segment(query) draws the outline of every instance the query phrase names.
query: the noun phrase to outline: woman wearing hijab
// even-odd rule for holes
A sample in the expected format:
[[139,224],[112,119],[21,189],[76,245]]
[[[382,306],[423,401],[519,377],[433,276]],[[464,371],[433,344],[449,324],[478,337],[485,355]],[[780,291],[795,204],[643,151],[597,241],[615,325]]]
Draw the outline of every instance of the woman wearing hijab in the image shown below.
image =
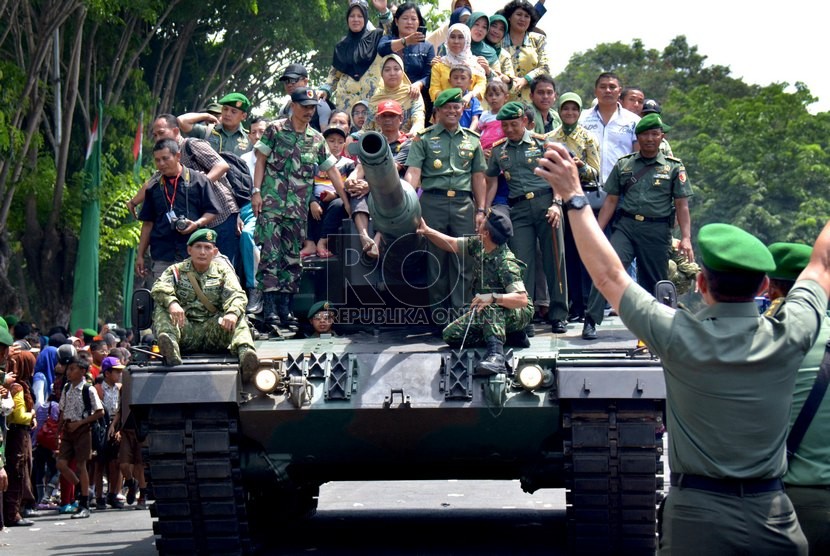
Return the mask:
[[424,104],[420,94],[413,100],[409,93],[411,84],[408,77],[404,71],[404,62],[396,55],[392,54],[383,58],[381,66],[382,85],[377,89],[370,101],[369,118],[364,128],[370,130],[379,130],[379,126],[375,120],[379,104],[384,101],[393,100],[400,104],[403,111],[403,122],[400,130],[409,135],[413,135],[424,128],[425,122],[425,113]]
[[512,0],[504,7],[504,16],[508,22],[509,29],[503,40],[503,49],[510,55],[515,75],[513,81],[512,98],[522,100],[527,104],[530,100],[530,92],[529,85],[537,75],[550,74],[546,44],[546,37],[542,34],[530,31],[536,26],[539,19],[539,14],[527,0]]
[[35,423],[34,403],[29,386],[34,374],[35,356],[29,351],[21,351],[9,357],[9,370],[16,374],[15,382],[9,387],[14,403],[13,412],[6,417],[7,435],[5,445],[5,454],[6,460],[5,469],[8,476],[8,488],[3,494],[3,523],[7,526],[31,526],[34,522],[22,517],[20,511],[22,503],[34,504],[31,479],[32,459],[31,430]]
[[437,29],[428,34],[426,41],[433,45],[435,51],[440,53],[439,50],[445,45],[449,30],[449,26],[455,23],[461,22],[461,18],[464,10],[466,10],[468,16],[472,11],[472,6],[470,0],[452,0],[450,22],[442,25]]
[[[368,10],[366,4],[360,1],[353,1],[348,9],[346,17],[349,32],[335,45],[332,66],[325,84],[320,87],[320,97],[324,99],[330,98],[339,109],[348,111],[357,100],[371,98],[380,80],[380,61],[377,55],[379,43],[384,33],[383,29],[367,30]],[[381,19],[391,19],[391,13],[386,7],[386,0],[376,0],[372,3],[382,12]]]
[[[488,80],[496,78],[501,79],[508,87],[512,85],[513,70],[510,58],[506,55],[500,58],[500,52],[486,41],[490,26],[490,18],[483,12],[474,12],[467,21],[471,34],[471,51],[477,58]],[[502,64],[502,60],[507,67],[506,70]]]
[[470,29],[463,23],[458,23],[450,26],[446,45],[446,53],[432,66],[429,91],[430,98],[434,101],[438,94],[444,90],[450,88],[450,72],[453,66],[463,65],[469,67],[472,73],[472,80],[470,90],[465,92],[464,96],[465,106],[474,96],[480,100],[483,98],[486,85],[486,78],[477,58],[472,53],[470,49],[471,41]]
[[35,373],[42,373],[46,381],[44,387],[46,393],[50,392],[55,378],[55,368],[58,364],[57,347],[49,345],[44,347],[37,357],[35,367]]
[[378,54],[384,58],[391,54],[396,54],[402,59],[406,75],[410,82],[410,97],[414,100],[428,90],[431,66],[431,62],[435,57],[435,50],[432,44],[425,42],[425,35],[418,31],[418,27],[425,27],[425,21],[417,5],[411,2],[407,2],[397,7],[389,34],[382,38],[378,47]]

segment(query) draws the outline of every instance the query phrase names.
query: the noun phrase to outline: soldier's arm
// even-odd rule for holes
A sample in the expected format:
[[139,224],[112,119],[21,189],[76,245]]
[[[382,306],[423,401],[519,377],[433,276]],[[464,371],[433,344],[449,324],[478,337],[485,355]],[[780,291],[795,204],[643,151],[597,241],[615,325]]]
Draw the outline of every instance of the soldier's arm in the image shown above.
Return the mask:
[[487,188],[486,193],[486,198],[485,209],[491,207],[494,199],[497,192],[498,186],[498,177],[487,176],[486,179]]
[[404,178],[413,188],[417,190],[421,185],[421,167],[409,166],[407,170]]
[[606,227],[613,217],[619,201],[619,196],[608,194],[605,199],[599,213],[597,220],[601,229],[605,229]]
[[174,264],[167,268],[153,285],[151,291],[151,295],[156,303],[166,311],[172,302],[178,302],[177,294],[175,289],[174,272]]
[[681,233],[681,238],[678,250],[690,261],[694,261],[694,254],[691,241],[691,230],[690,215],[688,197],[675,198],[676,217]]
[[828,221],[818,237],[814,245],[810,261],[803,271],[802,271],[797,280],[809,279],[818,282],[822,287],[827,295],[830,296],[830,221]]
[[[594,217],[591,209],[587,206],[579,210],[569,210],[568,217],[579,254],[595,285],[615,310],[619,308],[619,304],[623,294],[632,281],[613,248]],[[565,149],[561,145],[553,144],[549,146],[534,172],[548,181],[556,193],[566,202],[574,196],[582,194],[576,166]],[[828,286],[830,286],[830,273],[828,273]],[[828,249],[830,249],[830,237],[828,237]],[[830,264],[830,252],[827,260]]]
[[181,132],[185,135],[190,134],[193,129],[194,125],[200,123],[215,124],[219,123],[219,120],[211,114],[207,113],[187,113],[177,117],[177,122]]
[[455,238],[442,233],[429,227],[422,217],[417,233],[422,235],[439,248],[445,251],[455,253],[459,253],[459,245],[458,238]]

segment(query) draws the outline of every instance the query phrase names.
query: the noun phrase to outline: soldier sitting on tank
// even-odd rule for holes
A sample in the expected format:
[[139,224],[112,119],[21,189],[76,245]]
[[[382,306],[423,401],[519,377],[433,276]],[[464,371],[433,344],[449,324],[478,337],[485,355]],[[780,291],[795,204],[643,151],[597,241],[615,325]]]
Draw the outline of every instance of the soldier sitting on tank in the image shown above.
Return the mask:
[[422,218],[418,232],[439,248],[452,253],[460,253],[467,258],[474,273],[473,288],[477,293],[472,300],[470,310],[444,328],[443,339],[451,346],[480,343],[483,339],[487,346],[487,356],[475,367],[476,374],[485,375],[505,372],[505,360],[503,350],[504,342],[525,347],[530,345],[524,329],[532,320],[534,309],[522,279],[525,265],[517,259],[507,245],[512,233],[512,227],[507,206],[493,206],[483,225],[479,227],[478,237],[473,236],[453,238],[430,228]]
[[310,309],[308,313],[308,319],[314,332],[309,337],[323,338],[336,336],[333,330],[333,326],[335,318],[335,312],[331,309],[329,301],[321,301],[314,304]]
[[210,229],[201,229],[192,234],[187,243],[188,258],[167,268],[150,291],[155,301],[154,322],[156,335],[160,352],[168,364],[173,366],[182,364],[180,350],[194,352],[222,352],[228,350],[238,355],[243,381],[252,376],[258,366],[258,361],[249,327],[245,315],[247,298],[230,266],[214,259],[217,233]]

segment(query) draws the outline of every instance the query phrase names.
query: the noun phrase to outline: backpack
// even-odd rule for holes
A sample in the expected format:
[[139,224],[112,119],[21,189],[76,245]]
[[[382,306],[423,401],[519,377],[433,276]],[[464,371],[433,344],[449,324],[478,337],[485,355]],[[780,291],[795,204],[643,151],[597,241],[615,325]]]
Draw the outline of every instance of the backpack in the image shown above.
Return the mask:
[[37,432],[36,437],[37,446],[41,446],[53,452],[58,451],[58,420],[52,417],[51,406],[47,419]]
[[[253,184],[253,180],[247,163],[238,156],[230,152],[219,152],[219,156],[229,165],[229,169],[225,176],[232,189],[236,202],[240,207],[250,203],[252,194]],[[192,148],[189,140],[185,140],[185,146],[188,156],[192,156]]]
[[[105,409],[104,416],[93,422],[90,427],[91,435],[91,444],[94,451],[101,455],[107,444],[108,428],[108,418]],[[82,394],[84,406],[84,412],[86,416],[92,415],[94,413],[92,409],[91,398],[89,391],[91,387],[89,384],[84,384],[82,390]],[[67,383],[64,389],[64,396],[69,390],[72,383]]]

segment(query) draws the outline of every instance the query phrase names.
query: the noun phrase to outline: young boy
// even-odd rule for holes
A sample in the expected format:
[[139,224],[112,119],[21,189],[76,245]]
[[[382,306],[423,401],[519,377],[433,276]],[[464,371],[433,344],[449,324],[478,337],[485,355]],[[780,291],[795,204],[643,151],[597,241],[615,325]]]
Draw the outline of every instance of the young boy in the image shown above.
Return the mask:
[[[80,489],[78,512],[72,515],[72,519],[89,518],[89,475],[86,466],[92,455],[91,436],[91,424],[104,415],[103,405],[94,387],[87,387],[92,413],[86,412],[83,395],[84,386],[88,386],[85,380],[85,375],[89,367],[89,360],[81,357],[73,346],[61,346],[58,352],[59,360],[66,368],[66,378],[67,384],[60,400],[60,417],[59,421],[60,439],[57,467],[59,471],[76,489]],[[77,474],[71,470],[69,463],[74,459],[77,463]]]
[[[472,131],[477,131],[482,110],[480,101],[473,95],[468,105],[465,106],[463,113],[459,121],[459,126],[468,128]],[[451,67],[449,78],[451,87],[456,87],[461,89],[464,95],[468,94],[472,81],[472,70],[467,66],[460,65]]]
[[332,330],[334,320],[335,312],[331,309],[328,301],[320,301],[313,305],[308,312],[309,321],[314,331],[311,337],[326,337],[335,335]]
[[[117,458],[119,450],[118,438],[116,434],[116,422],[113,418],[118,412],[120,400],[120,391],[122,372],[125,367],[117,357],[107,356],[103,361],[101,367],[104,381],[96,384],[95,388],[101,400],[109,421],[108,434],[108,441],[103,453],[96,453],[94,485],[97,498],[96,509],[101,510],[105,509],[107,504],[116,509],[124,508],[124,503],[116,496],[120,492],[121,476]],[[106,473],[109,491],[105,500],[103,490],[103,478]]]

